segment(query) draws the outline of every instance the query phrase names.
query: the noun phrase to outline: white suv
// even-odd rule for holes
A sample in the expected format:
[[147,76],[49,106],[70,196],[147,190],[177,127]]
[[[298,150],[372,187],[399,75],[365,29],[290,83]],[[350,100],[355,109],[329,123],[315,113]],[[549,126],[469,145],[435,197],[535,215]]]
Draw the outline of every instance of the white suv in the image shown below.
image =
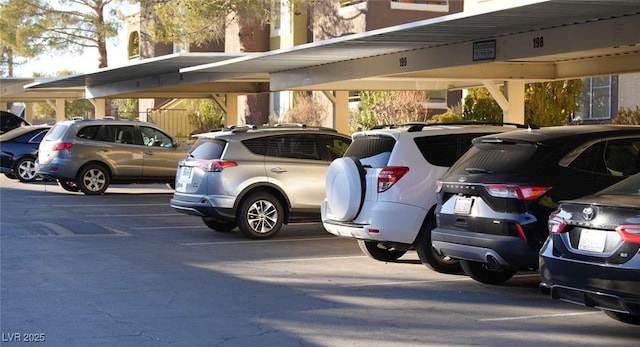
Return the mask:
[[409,250],[416,250],[422,263],[440,272],[453,273],[461,271],[457,261],[437,254],[431,245],[431,230],[435,227],[436,181],[471,145],[472,138],[515,129],[515,127],[489,124],[433,124],[413,123],[408,125],[378,127],[371,130],[357,132],[352,135],[353,140],[343,157],[331,162],[326,177],[326,197],[321,206],[321,217],[325,229],[332,234],[357,239],[361,250],[372,258],[382,261],[395,261]]

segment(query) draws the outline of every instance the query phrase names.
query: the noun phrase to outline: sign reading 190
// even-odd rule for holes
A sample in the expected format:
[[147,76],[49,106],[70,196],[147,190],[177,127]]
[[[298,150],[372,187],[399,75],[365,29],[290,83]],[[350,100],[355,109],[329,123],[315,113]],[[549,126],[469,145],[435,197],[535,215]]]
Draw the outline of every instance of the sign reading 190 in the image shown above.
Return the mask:
[[407,59],[406,57],[403,57],[399,58],[399,63],[400,67],[406,67],[407,65]]
[[533,48],[542,48],[544,45],[543,36],[537,36],[532,39],[533,43]]

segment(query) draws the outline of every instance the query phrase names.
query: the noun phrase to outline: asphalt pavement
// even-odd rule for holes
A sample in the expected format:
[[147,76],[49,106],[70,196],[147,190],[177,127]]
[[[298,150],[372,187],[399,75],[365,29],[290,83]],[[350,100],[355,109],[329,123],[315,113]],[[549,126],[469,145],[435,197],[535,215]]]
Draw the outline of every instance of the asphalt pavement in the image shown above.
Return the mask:
[[551,300],[539,292],[537,272],[522,272],[502,286],[491,286],[478,283],[461,274],[453,275],[438,274],[422,265],[413,251],[392,263],[379,262],[362,255],[355,241],[329,235],[319,223],[288,225],[272,240],[247,240],[238,232],[221,233],[208,229],[199,218],[174,212],[168,204],[173,191],[163,185],[124,185],[110,187],[102,197],[65,192],[53,182],[20,183],[0,175],[0,345],[16,346],[28,343],[45,346],[437,346],[637,346],[640,340],[640,328],[615,321],[596,310]]

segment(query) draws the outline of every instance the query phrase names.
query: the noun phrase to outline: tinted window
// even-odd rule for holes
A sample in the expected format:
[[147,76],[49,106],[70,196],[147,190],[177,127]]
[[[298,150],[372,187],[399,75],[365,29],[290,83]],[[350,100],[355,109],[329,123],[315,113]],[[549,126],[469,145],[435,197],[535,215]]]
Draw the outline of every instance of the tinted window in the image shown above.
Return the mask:
[[640,139],[619,139],[607,141],[605,150],[604,159],[607,170],[608,173],[613,176],[628,176],[640,171]]
[[223,151],[226,145],[225,141],[213,139],[198,139],[191,149],[189,156],[196,159],[202,159],[207,160],[216,159],[220,159]]
[[499,144],[477,143],[468,151],[451,167],[450,172],[454,172],[458,174],[465,174],[467,169],[477,169],[496,174],[522,172],[526,172],[535,166],[540,166],[538,160],[532,158],[537,149],[536,145],[524,143],[509,143]]
[[[597,143],[585,149],[579,154],[575,158],[568,166],[569,167],[581,171],[591,172],[595,172],[601,174],[606,174],[606,169],[603,164],[602,155],[602,151],[603,143]],[[573,153],[567,154],[567,157],[571,157],[576,155]],[[560,165],[564,166],[563,164],[564,159],[560,161]]]
[[100,125],[90,125],[92,126],[87,126],[82,128],[77,131],[76,137],[79,138],[90,140],[95,140],[97,136],[98,131],[100,127]]
[[248,150],[257,155],[267,155],[268,141],[269,140],[265,137],[259,137],[261,138],[257,138],[249,139],[241,142],[247,147]]
[[321,146],[326,148],[328,155],[327,159],[331,161],[337,158],[342,157],[351,143],[351,139],[346,139],[342,137],[325,135],[320,135],[319,137]]
[[391,153],[396,142],[394,138],[389,136],[381,136],[376,135],[372,136],[366,136],[355,138],[343,156],[350,157],[354,157],[360,159],[375,156],[384,153]]
[[321,159],[316,140],[316,136],[311,134],[293,134],[291,135],[282,135],[269,137],[268,150],[268,155],[274,155],[283,158],[304,159],[319,160]]
[[600,194],[616,194],[631,195],[640,196],[640,173],[638,173],[605,189],[600,192]]
[[101,127],[97,135],[97,140],[100,141],[111,142],[125,144],[135,144],[134,127],[127,125],[109,125]]
[[[459,147],[458,136],[454,135],[444,135],[440,136],[428,136],[415,138],[414,141],[425,160],[426,160],[433,165],[447,167],[451,166],[459,156],[461,151]],[[470,140],[466,147],[470,147]]]
[[36,130],[30,131],[24,134],[19,136],[14,139],[15,142],[24,143],[28,143],[30,142],[37,143],[41,142],[43,138],[47,131],[45,128],[45,130],[39,129],[41,130]]

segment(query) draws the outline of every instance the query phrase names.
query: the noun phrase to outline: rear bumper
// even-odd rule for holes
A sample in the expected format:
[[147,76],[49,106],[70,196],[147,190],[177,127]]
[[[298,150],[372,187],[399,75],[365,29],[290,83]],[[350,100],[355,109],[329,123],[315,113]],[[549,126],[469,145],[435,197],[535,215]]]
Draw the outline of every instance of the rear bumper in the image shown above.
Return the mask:
[[404,204],[385,202],[379,202],[368,206],[366,202],[359,215],[354,221],[339,221],[333,220],[327,217],[327,202],[323,201],[321,208],[321,215],[324,228],[330,233],[338,236],[383,242],[391,242],[405,244],[413,244],[419,232],[427,213],[425,209],[421,207]]
[[495,235],[436,228],[432,230],[432,244],[438,253],[457,259],[484,263],[495,262],[503,266],[522,269],[538,269],[538,251],[531,248],[525,240],[511,236]]
[[[178,193],[174,193],[174,197],[170,201],[170,206],[179,212],[186,214],[202,217],[212,217],[218,219],[235,220],[235,211],[233,208],[233,202],[227,200],[230,199],[218,198],[213,199],[209,197],[200,195],[196,196],[189,195]],[[221,202],[225,202],[227,204],[218,204]],[[226,205],[230,205],[230,207],[226,207]]]
[[549,292],[552,298],[586,306],[636,315],[640,315],[640,268],[637,263],[640,259],[631,259],[625,266],[615,265],[611,266],[555,257],[550,250],[553,246],[549,244],[543,250],[539,258],[540,263],[541,287],[545,292]]

